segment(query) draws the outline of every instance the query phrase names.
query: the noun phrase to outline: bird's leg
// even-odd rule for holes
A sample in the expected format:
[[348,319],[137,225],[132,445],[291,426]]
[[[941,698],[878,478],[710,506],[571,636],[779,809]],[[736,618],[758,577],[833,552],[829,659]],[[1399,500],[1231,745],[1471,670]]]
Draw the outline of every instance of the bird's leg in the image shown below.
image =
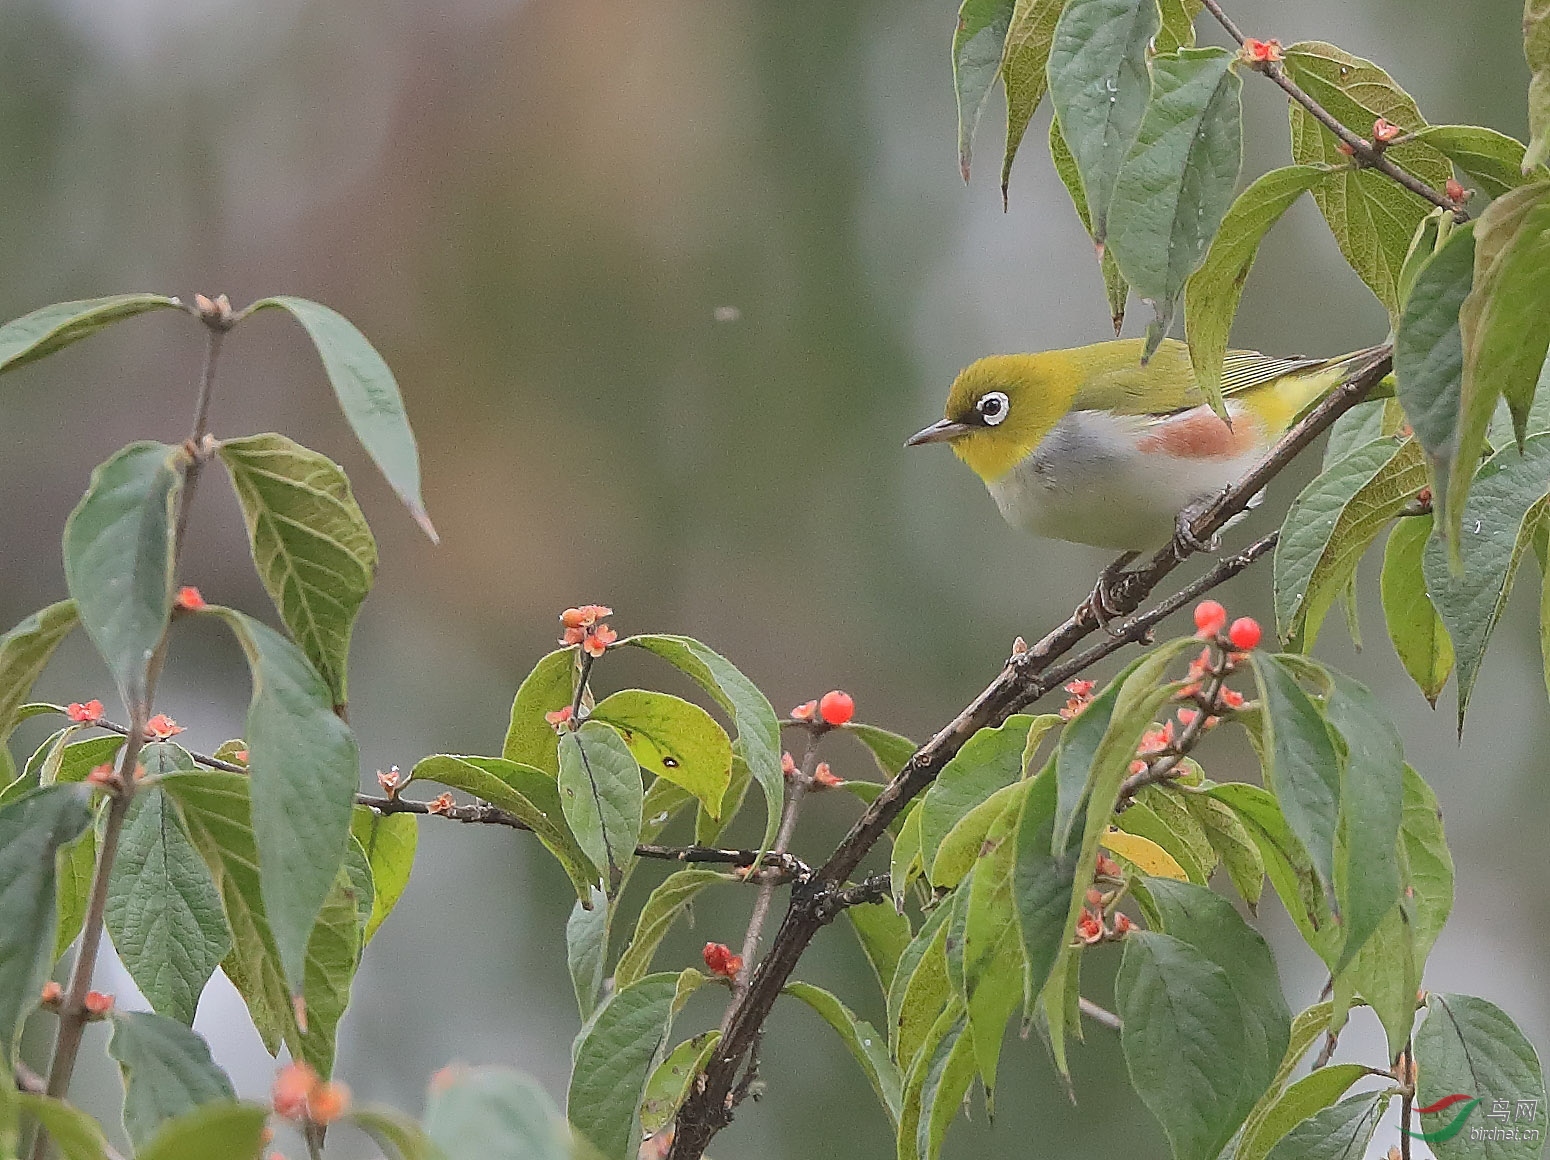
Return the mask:
[[1202,552],[1209,553],[1214,552],[1220,547],[1220,531],[1203,540],[1193,532],[1193,525],[1196,519],[1219,499],[1219,495],[1210,495],[1194,501],[1180,510],[1175,519],[1175,554],[1181,562],[1191,553]]
[[1119,635],[1112,632],[1110,622],[1121,613],[1116,604],[1115,585],[1127,567],[1140,553],[1132,550],[1126,552],[1106,566],[1100,574],[1093,589],[1084,606],[1091,611],[1093,618],[1102,629],[1111,635]]

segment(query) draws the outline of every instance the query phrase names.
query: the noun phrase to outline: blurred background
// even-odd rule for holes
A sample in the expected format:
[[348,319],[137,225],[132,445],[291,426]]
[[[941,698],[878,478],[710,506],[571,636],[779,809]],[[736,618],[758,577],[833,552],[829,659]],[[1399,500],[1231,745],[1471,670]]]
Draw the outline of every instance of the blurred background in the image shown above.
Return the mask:
[[[300,329],[273,311],[227,340],[212,418],[218,436],[280,429],[344,463],[381,544],[381,575],[355,635],[350,706],[367,771],[438,752],[497,753],[515,686],[555,638],[560,608],[606,601],[619,630],[693,633],[744,667],[780,710],[837,686],[853,692],[862,718],[923,739],[996,674],[1015,634],[1034,638],[1076,606],[1106,555],[1011,533],[974,477],[941,448],[903,452],[902,439],[937,415],[953,372],[980,354],[1080,344],[1111,336],[1095,260],[1044,151],[1047,105],[1029,133],[1002,212],[1000,95],[986,115],[972,184],[956,175],[949,4],[554,0],[9,0],[0,14],[0,316],[59,300],[129,290],[313,296],[353,318],[394,366],[418,434],[439,548],[426,542],[353,441]],[[451,1060],[521,1066],[563,1101],[576,1014],[563,958],[567,881],[529,836],[426,819],[409,891],[366,955],[342,1032],[340,1074],[360,1097],[419,1111],[428,1074]],[[1441,802],[1459,872],[1454,917],[1432,956],[1426,984],[1495,1000],[1540,1044],[1550,1043],[1550,1002],[1538,971],[1550,946],[1550,866],[1541,855],[1547,714],[1530,581],[1520,585],[1490,652],[1460,745],[1448,690],[1435,713],[1408,682],[1385,639],[1370,559],[1360,588],[1367,648],[1358,654],[1334,616],[1318,651],[1380,691]],[[64,592],[57,536],[94,466],[131,438],[180,439],[187,430],[203,336],[189,318],[166,312],[133,321],[0,382],[0,622],[8,625]],[[1518,3],[1435,0],[1237,0],[1231,10],[1250,33],[1330,40],[1388,66],[1433,122],[1471,121],[1526,135]],[[1073,1059],[1078,1103],[1068,1102],[1038,1042],[1008,1038],[994,1123],[979,1110],[949,1133],[946,1155],[1165,1154],[1162,1132],[1129,1091],[1116,1038],[1094,1027]],[[837,1039],[804,1007],[778,1008],[765,1047],[767,1091],[712,1148],[721,1157],[892,1156],[887,1119]],[[1234,341],[1276,353],[1335,353],[1381,340],[1387,324],[1305,198],[1271,235],[1249,282]],[[240,733],[248,692],[241,656],[218,627],[180,625],[159,703],[204,750]],[[212,479],[200,492],[181,582],[270,618],[228,485]],[[217,977],[197,1021],[243,1094],[266,1093],[273,1069],[232,990]],[[800,969],[881,1024],[882,1003],[852,935],[842,923],[821,934]],[[657,956],[663,970],[694,962],[705,940],[739,943],[749,898],[731,890],[703,900]],[[1252,77],[1245,86],[1248,176],[1287,160],[1285,101]],[[1324,977],[1274,901],[1261,908],[1294,1011],[1315,999]],[[78,633],[38,690],[60,702],[106,695],[110,683]],[[858,809],[834,794],[809,809],[797,850],[818,857]],[[75,1090],[111,1119],[119,1086],[93,1029]],[[675,674],[643,657],[609,657],[600,687],[645,681],[683,692]],[[1272,621],[1267,566],[1225,590],[1230,611]],[[1374,1020],[1358,1013],[1339,1057],[1376,1062],[1384,1055]],[[1276,522],[1311,468],[1285,476],[1237,543]],[[1254,777],[1242,748],[1215,739],[1201,757],[1216,778]],[[688,1034],[718,1019],[722,992],[706,989],[674,1028]],[[1086,991],[1107,1005],[1114,948],[1091,956]],[[875,776],[865,753],[839,742],[829,755],[841,775]],[[132,984],[108,961],[97,984],[133,1005]],[[376,1155],[340,1132],[329,1155]],[[634,908],[661,872],[646,870],[624,905]],[[751,840],[761,819],[754,805],[732,836]]]

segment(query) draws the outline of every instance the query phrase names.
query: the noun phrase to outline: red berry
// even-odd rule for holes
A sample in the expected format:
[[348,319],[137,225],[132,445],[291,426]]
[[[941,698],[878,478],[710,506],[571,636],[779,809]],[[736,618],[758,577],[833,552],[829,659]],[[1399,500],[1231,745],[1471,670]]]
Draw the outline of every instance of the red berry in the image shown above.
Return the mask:
[[1227,621],[1227,613],[1223,605],[1214,600],[1204,600],[1197,604],[1194,611],[1194,619],[1199,635],[1203,637],[1211,637],[1221,632]]
[[734,973],[731,969],[731,961],[736,958],[725,944],[709,942],[703,948],[703,961],[712,974],[727,977]]
[[821,699],[819,705],[819,712],[824,722],[832,726],[842,725],[850,721],[854,713],[854,700],[849,694],[838,690],[834,690],[825,694]]
[[1249,617],[1243,617],[1234,621],[1228,631],[1228,639],[1234,648],[1245,651],[1253,649],[1261,642],[1262,630],[1257,621]]

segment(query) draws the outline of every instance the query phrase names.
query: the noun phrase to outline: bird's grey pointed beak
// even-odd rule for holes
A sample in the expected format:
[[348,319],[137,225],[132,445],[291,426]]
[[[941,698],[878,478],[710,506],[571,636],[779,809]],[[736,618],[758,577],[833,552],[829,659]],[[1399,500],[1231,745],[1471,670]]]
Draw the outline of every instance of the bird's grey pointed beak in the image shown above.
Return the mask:
[[972,430],[969,425],[945,418],[919,431],[906,440],[905,447],[911,447],[940,442],[948,442]]

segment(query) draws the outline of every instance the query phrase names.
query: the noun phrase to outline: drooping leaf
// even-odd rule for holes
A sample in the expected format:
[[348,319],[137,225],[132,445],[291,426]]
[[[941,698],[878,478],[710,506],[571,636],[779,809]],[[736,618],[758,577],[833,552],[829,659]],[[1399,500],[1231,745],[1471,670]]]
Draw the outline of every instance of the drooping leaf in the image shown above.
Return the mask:
[[1288,511],[1274,555],[1274,590],[1278,630],[1295,651],[1311,650],[1326,614],[1355,575],[1362,556],[1385,527],[1409,505],[1428,481],[1422,450],[1417,442],[1379,439],[1339,460],[1306,487]]
[[1457,571],[1450,566],[1447,547],[1433,537],[1423,550],[1423,570],[1427,589],[1451,639],[1457,660],[1458,725],[1460,729],[1487,645],[1504,608],[1519,565],[1545,509],[1550,477],[1550,434],[1528,439],[1521,454],[1515,446],[1503,449],[1481,467],[1461,513],[1462,569]]
[[1385,546],[1380,588],[1387,629],[1398,658],[1433,707],[1454,668],[1454,654],[1450,638],[1428,592],[1423,571],[1423,555],[1434,525],[1431,513],[1397,521]]
[[1265,873],[1264,863],[1258,848],[1240,818],[1228,805],[1207,795],[1191,794],[1184,798],[1187,807],[1200,824],[1210,846],[1215,850],[1233,885],[1253,913],[1262,894]]
[[1264,1057],[1251,1041],[1251,1027],[1227,973],[1198,948],[1168,934],[1137,929],[1128,935],[1115,985],[1117,1012],[1122,1022],[1121,1042],[1133,1088],[1164,1128],[1176,1160],[1214,1160],[1260,1095],[1249,1077]]
[[627,865],[633,857],[642,823],[643,787],[639,765],[619,734],[610,726],[590,720],[574,731],[568,731],[559,739],[560,770],[558,782],[562,811],[578,844],[604,876],[610,894],[616,893]]
[[1459,1107],[1448,1107],[1420,1118],[1422,1128],[1437,1135],[1427,1142],[1440,1160],[1460,1160],[1484,1156],[1489,1160],[1536,1160],[1541,1155],[1548,1119],[1545,1083],[1537,1052],[1510,1017],[1489,1001],[1471,996],[1433,992],[1428,996],[1426,1017],[1415,1037],[1415,1054],[1419,1071],[1416,1103],[1424,1108],[1456,1092],[1480,1099],[1475,1122],[1512,1128],[1504,1133],[1491,1132],[1482,1140],[1471,1139],[1472,1133],[1445,1134],[1440,1130],[1459,1114]]
[[697,868],[689,868],[674,872],[654,890],[640,912],[635,932],[616,965],[614,976],[616,988],[625,988],[646,975],[656,950],[676,919],[688,909],[700,891],[716,883],[736,881],[735,876],[720,871]]
[[348,1004],[363,945],[363,915],[370,915],[369,898],[363,907],[347,867],[342,867],[321,909],[307,945],[302,996],[306,1012],[306,1030],[296,1027],[289,1041],[294,1055],[311,1065],[324,1077],[331,1075],[336,1056],[338,1025]]
[[941,920],[927,923],[914,941],[921,946],[916,954],[914,942],[901,961],[895,987],[898,1003],[891,991],[889,1006],[891,1021],[889,1031],[894,1057],[904,1072],[908,1072],[927,1043],[931,1029],[947,1006],[953,993],[947,949],[956,922],[960,941],[963,915],[958,903],[967,896],[961,889],[939,905]]
[[750,680],[722,656],[690,637],[657,634],[630,637],[620,643],[641,647],[663,658],[701,686],[731,717],[735,727],[734,754],[744,760],[766,798],[766,825],[760,848],[762,853],[773,843],[784,802],[785,785],[781,769],[780,726],[767,699]]
[[1286,665],[1270,654],[1255,651],[1251,658],[1263,708],[1263,757],[1267,787],[1271,789],[1289,827],[1310,858],[1322,890],[1331,891],[1334,885],[1334,846],[1340,807],[1341,763],[1329,726],[1310,697],[1303,691]]
[[572,832],[565,814],[557,781],[542,770],[506,759],[440,754],[421,759],[412,770],[414,780],[429,780],[468,792],[519,817],[529,827],[565,870],[580,899],[587,899],[598,874],[589,857]]
[[902,908],[904,898],[910,883],[922,875],[924,871],[921,849],[920,809],[918,799],[906,812],[893,848],[890,864],[891,893],[897,906]]
[[1007,128],[1001,182],[1005,202],[1012,165],[1028,126],[1041,101],[1047,86],[1047,64],[1057,21],[1064,5],[1062,0],[1016,0],[1005,36],[1000,71],[1005,89],[1007,108]]
[[[952,905],[939,905],[927,914],[920,928],[900,956],[887,995],[888,1031],[890,1049],[893,1057],[907,1063],[899,1053],[898,1048],[905,1001],[920,965],[929,953],[942,954],[941,939],[946,937],[944,929]],[[942,969],[945,973],[945,960]]]
[[365,854],[370,868],[373,888],[371,913],[364,930],[364,940],[368,943],[393,909],[407,886],[413,866],[417,846],[418,826],[412,814],[381,815],[366,807],[357,806],[352,811],[351,832]]
[[859,941],[885,997],[891,986],[900,958],[912,939],[910,920],[888,901],[876,903],[866,903],[846,908],[846,916]]
[[897,1068],[889,1057],[886,1038],[857,1016],[832,993],[807,983],[792,982],[783,987],[784,992],[805,1002],[833,1028],[862,1069],[892,1122],[897,1125],[900,1108],[902,1079]]
[[1004,46],[1014,7],[1014,0],[962,0],[952,42],[953,77],[958,109],[958,147],[960,172],[965,181],[969,179],[974,134],[1000,70]]
[[56,303],[40,308],[0,326],[0,373],[37,361],[118,321],[154,310],[179,307],[178,299],[153,294],[135,293]]
[[[1086,195],[1078,167],[1057,117],[1052,117],[1049,132],[1049,146],[1052,162],[1057,174],[1066,188],[1081,222],[1091,236],[1093,228]],[[1098,256],[1100,271],[1110,312],[1110,318],[1116,337],[1121,333],[1128,299],[1129,287],[1119,269],[1113,254],[1100,244]]]
[[352,731],[334,712],[331,691],[300,649],[274,630],[236,610],[211,609],[229,625],[247,657],[254,687],[246,724],[252,797],[252,821],[261,866],[264,907],[286,976],[294,992],[302,986],[308,941],[316,918],[343,864],[359,770],[358,751]]
[[1051,850],[1063,850],[1066,846],[1090,783],[1094,758],[1112,722],[1117,702],[1126,680],[1143,661],[1137,660],[1115,675],[1062,731],[1054,758],[1055,802]]
[[1047,731],[1058,718],[1014,714],[999,726],[977,731],[944,766],[920,800],[922,863],[928,870],[934,866],[938,851],[949,832],[958,821],[998,790],[1018,780],[1024,774],[1024,756],[1032,730]]
[[1415,139],[1438,150],[1469,177],[1478,182],[1480,188],[1488,197],[1496,198],[1531,179],[1525,174],[1532,171],[1535,166],[1524,166],[1525,146],[1514,138],[1487,127],[1470,125],[1440,125],[1427,128],[1418,133]]
[[84,787],[57,785],[32,790],[0,807],[0,1058],[8,1068],[13,1061],[20,1030],[50,972],[56,933],[55,854],[61,847],[76,839],[89,824],[88,795]]
[[1120,168],[1141,124],[1152,87],[1147,69],[1148,45],[1161,26],[1156,0],[1070,0],[1059,17],[1049,55],[1048,77],[1051,100],[1080,174],[1094,239],[1103,244],[1108,234],[1108,214]]
[[1150,326],[1143,361],[1154,353],[1171,326],[1178,297],[1206,255],[1207,249],[1231,203],[1242,163],[1241,80],[1233,67],[1237,56],[1219,48],[1201,48],[1153,57],[1150,65],[1152,88],[1147,108],[1114,185],[1109,216],[1109,243],[1122,273],[1141,298],[1152,303],[1156,318]]
[[[1290,108],[1293,160],[1300,164],[1319,164],[1345,167],[1313,190],[1314,198],[1349,264],[1394,316],[1399,311],[1398,276],[1417,226],[1430,210],[1429,204],[1375,170],[1350,167],[1334,136],[1299,105]],[[1415,102],[1379,66],[1324,42],[1301,42],[1285,49],[1285,68],[1290,76],[1341,123],[1360,136],[1368,137],[1378,117],[1410,133],[1426,127]],[[1388,148],[1386,158],[1438,190],[1451,177],[1451,163],[1431,146],[1412,142]]]
[[25,618],[0,638],[0,748],[20,721],[20,712],[34,685],[58,645],[79,622],[74,601],[66,600],[48,606]]
[[154,1010],[183,1024],[191,1026],[202,989],[233,944],[217,887],[186,831],[174,804],[158,786],[137,792],[123,825],[118,856],[109,883],[105,923],[120,959]]
[[1221,374],[1232,325],[1244,285],[1265,234],[1301,195],[1324,179],[1329,171],[1321,166],[1295,165],[1279,168],[1257,178],[1232,203],[1210,243],[1203,262],[1185,284],[1185,332],[1197,384],[1215,411],[1226,416],[1221,394]]
[[[947,1130],[960,1108],[974,1077],[975,1061],[973,1037],[965,1015],[950,1011],[943,1014],[944,1028],[940,1034],[932,1033],[929,1051],[922,1052],[911,1088],[918,1092],[918,1116],[914,1125],[914,1155],[921,1160],[937,1160]],[[900,1133],[909,1125],[901,1108]]]
[[679,1108],[690,1093],[691,1087],[721,1038],[720,1030],[711,1030],[699,1034],[679,1044],[658,1064],[648,1078],[641,1106],[641,1124],[643,1133],[649,1136],[656,1134],[672,1122]]
[[144,708],[148,667],[166,629],[172,606],[174,526],[186,458],[183,450],[161,443],[139,442],[126,446],[94,471],[87,492],[66,523],[64,535],[65,576],[82,624],[106,662],[126,706]]
[[1269,1151],[1267,1160],[1360,1160],[1365,1155],[1373,1134],[1389,1102],[1389,1092],[1355,1095],[1320,1111],[1290,1129]]
[[582,1022],[590,1018],[601,996],[606,969],[613,910],[606,895],[600,889],[593,887],[588,906],[578,899],[566,924],[567,963]]
[[701,707],[668,694],[641,690],[626,690],[610,695],[596,705],[589,718],[614,726],[642,767],[690,791],[713,817],[720,817],[723,797],[731,780],[732,748],[725,732]]
[[332,308],[295,296],[278,296],[259,300],[243,311],[244,315],[271,307],[286,310],[302,325],[319,354],[337,400],[358,440],[433,543],[439,538],[425,510],[422,497],[418,450],[395,378],[382,357],[351,322]]
[[502,751],[503,758],[547,771],[552,777],[559,775],[558,748],[554,727],[545,720],[545,715],[572,704],[576,674],[574,649],[562,648],[549,653],[538,662],[520,686],[513,703],[509,726]]
[[606,1157],[624,1157],[636,1151],[641,1137],[640,1109],[647,1079],[661,1057],[671,1026],[680,980],[678,973],[651,974],[611,994],[581,1031],[573,1049],[573,1067],[565,1115],[576,1130]]
[[259,576],[289,631],[342,705],[347,701],[346,667],[355,617],[373,582],[377,561],[376,543],[341,468],[327,458],[275,433],[221,442],[219,454],[230,473],[248,531],[252,554]]
[[478,1067],[454,1073],[450,1083],[437,1086],[429,1096],[425,1118],[425,1131],[447,1160],[575,1160],[576,1154],[566,1123],[545,1091],[533,1080],[508,1068]]
[[1523,20],[1525,57],[1531,73],[1528,97],[1530,140],[1529,148],[1522,161],[1522,168],[1526,170],[1544,163],[1550,156],[1550,7],[1541,0],[1526,0]]
[[123,1116],[126,1129],[137,1148],[145,1148],[157,1135],[166,1121],[174,1120],[204,1104],[236,1098],[228,1075],[214,1063],[205,1040],[181,1022],[152,1013],[120,1012],[113,1016],[113,1030],[108,1046],[108,1053],[120,1066],[125,1089]]
[[964,878],[979,857],[988,832],[1012,799],[1021,802],[1020,794],[1026,789],[1026,783],[1019,781],[998,789],[957,821],[940,843],[936,856],[927,874],[927,880],[937,889],[952,889]]
[[850,721],[843,726],[843,731],[860,741],[871,753],[880,771],[889,779],[896,777],[919,747],[910,739],[875,726]]

